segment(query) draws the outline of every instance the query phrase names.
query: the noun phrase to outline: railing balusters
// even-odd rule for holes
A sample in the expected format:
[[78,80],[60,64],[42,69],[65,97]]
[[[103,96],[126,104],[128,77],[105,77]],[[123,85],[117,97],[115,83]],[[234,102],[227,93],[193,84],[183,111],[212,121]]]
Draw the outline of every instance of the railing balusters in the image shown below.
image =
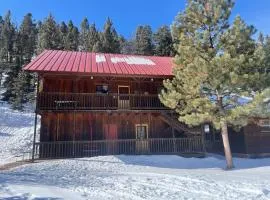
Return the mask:
[[201,137],[195,137],[191,138],[153,138],[144,140],[134,139],[112,140],[81,141],[69,141],[47,142],[40,142],[35,144],[35,150],[34,152],[35,158],[53,158],[76,157],[88,157],[102,155],[134,154],[167,154],[184,153],[188,153],[203,152],[203,145]]
[[[158,97],[158,95],[146,94],[148,95],[136,94],[119,94],[111,93],[107,94],[87,93],[68,93],[46,92],[42,92],[38,94],[38,108],[42,110],[61,110],[66,109],[70,110],[75,109],[83,109],[87,110],[96,109],[102,110],[107,109],[115,109],[119,108],[130,109],[168,109],[163,106]],[[125,104],[128,102],[128,105]]]

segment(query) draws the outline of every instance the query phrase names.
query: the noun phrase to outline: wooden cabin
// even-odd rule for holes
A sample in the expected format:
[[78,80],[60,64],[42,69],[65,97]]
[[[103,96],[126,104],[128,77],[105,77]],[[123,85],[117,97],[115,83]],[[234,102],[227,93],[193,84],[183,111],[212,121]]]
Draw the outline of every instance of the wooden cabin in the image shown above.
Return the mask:
[[37,112],[41,117],[40,141],[34,143],[35,153],[44,158],[67,157],[76,157],[100,155],[115,154],[174,154],[188,152],[204,152],[203,138],[200,133],[200,128],[190,128],[178,121],[173,111],[165,107],[160,101],[158,96],[164,79],[172,78],[172,57],[163,57],[108,54],[46,50],[25,67],[25,70],[38,73]]
[[262,119],[255,118],[257,119],[251,119],[249,124],[241,129],[240,131],[235,131],[231,128],[229,132],[229,137],[231,145],[232,152],[236,154],[242,154],[247,155],[252,157],[269,156],[270,156],[270,119],[266,118],[260,118]]

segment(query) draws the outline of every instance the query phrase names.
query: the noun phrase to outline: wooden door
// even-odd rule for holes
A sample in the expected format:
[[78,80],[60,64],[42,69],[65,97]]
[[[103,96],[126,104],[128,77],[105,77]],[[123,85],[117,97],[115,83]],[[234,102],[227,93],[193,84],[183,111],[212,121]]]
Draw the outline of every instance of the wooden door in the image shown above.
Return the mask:
[[115,124],[104,124],[104,133],[105,139],[107,142],[107,154],[110,155],[116,154],[118,149],[116,144],[115,141],[116,140],[118,139],[117,130],[117,125]]
[[121,109],[128,109],[130,106],[130,96],[129,98],[130,91],[130,87],[128,86],[120,86],[119,84],[118,89],[118,108]]
[[148,132],[148,125],[146,124],[137,124],[135,128],[136,132],[136,140],[137,138],[136,145],[136,152],[140,154],[145,154],[149,153],[149,149]]

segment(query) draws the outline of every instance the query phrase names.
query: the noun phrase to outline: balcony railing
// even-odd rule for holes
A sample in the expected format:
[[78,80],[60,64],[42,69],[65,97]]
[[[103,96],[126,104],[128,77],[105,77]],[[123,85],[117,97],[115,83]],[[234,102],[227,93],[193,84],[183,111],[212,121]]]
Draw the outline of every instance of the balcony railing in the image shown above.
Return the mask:
[[201,153],[205,152],[204,144],[201,137],[195,137],[191,138],[154,138],[142,140],[137,139],[111,140],[84,141],[69,141],[47,142],[41,142],[35,144],[35,159],[44,158],[53,158],[76,157],[87,157],[105,155],[114,155],[125,154],[129,155],[148,154],[168,154],[191,153]]
[[157,95],[149,95],[127,94],[108,94],[86,93],[63,93],[41,92],[38,96],[38,109],[43,110],[107,110],[105,109],[116,110],[122,109],[131,110],[146,110],[163,109],[167,109],[160,101]]

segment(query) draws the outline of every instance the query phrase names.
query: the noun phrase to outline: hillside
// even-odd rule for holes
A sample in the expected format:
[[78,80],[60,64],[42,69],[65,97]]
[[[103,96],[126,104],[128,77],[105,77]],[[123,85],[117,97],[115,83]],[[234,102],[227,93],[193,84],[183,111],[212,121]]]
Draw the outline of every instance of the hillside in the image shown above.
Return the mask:
[[28,111],[21,112],[10,109],[9,105],[4,103],[4,104],[0,106],[0,161],[0,165],[6,163],[15,161],[23,152],[27,152],[31,151],[32,147],[33,136],[34,128],[34,114],[32,108],[25,109]]

